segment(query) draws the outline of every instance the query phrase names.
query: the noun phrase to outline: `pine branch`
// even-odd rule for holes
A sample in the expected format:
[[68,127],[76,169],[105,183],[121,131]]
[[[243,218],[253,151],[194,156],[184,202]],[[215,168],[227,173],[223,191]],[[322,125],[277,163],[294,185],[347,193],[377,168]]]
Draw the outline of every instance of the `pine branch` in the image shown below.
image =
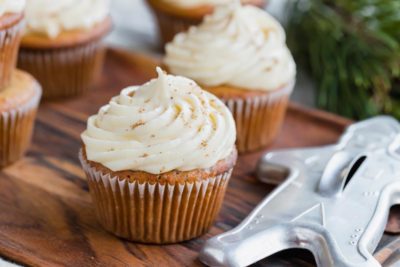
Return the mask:
[[348,117],[359,119],[382,113],[391,114],[400,118],[400,88],[394,89],[394,83],[400,76],[400,26],[400,1],[394,0],[359,0],[355,1],[341,0],[297,0],[289,4],[288,42],[299,64],[307,68],[317,83],[317,106]]

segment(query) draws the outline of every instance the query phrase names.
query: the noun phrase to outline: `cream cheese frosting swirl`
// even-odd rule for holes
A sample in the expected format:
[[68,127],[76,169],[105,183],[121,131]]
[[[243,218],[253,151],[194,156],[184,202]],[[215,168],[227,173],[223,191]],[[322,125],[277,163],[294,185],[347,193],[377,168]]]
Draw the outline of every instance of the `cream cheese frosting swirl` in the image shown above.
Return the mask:
[[28,33],[32,32],[44,34],[51,38],[55,38],[63,31],[82,29],[89,29],[104,20],[109,14],[109,10],[110,0],[28,0],[26,9],[27,29]]
[[228,85],[245,89],[262,90],[273,90],[293,82],[296,74],[296,67],[292,56],[286,45],[286,36],[283,28],[272,16],[260,9],[252,6],[241,6],[238,1],[233,4],[217,8],[213,14],[206,17],[202,24],[196,27],[192,27],[186,32],[176,35],[173,41],[166,46],[166,52],[165,63],[168,67],[170,72],[188,77],[205,86],[213,86]]
[[203,90],[192,80],[178,76],[167,75],[161,69],[157,67],[158,77],[141,86],[132,86],[121,91],[120,95],[112,98],[108,105],[103,106],[97,115],[92,116],[88,119],[87,130],[81,134],[84,143],[88,160],[100,163],[113,171],[131,170],[136,171],[143,171],[154,174],[164,173],[172,170],[187,171],[198,169],[206,169],[212,167],[220,160],[227,158],[233,152],[236,135],[234,120],[227,107],[215,96]]
[[23,12],[24,8],[25,8],[26,2],[25,0],[0,0],[0,16],[1,16],[7,13],[19,13]]

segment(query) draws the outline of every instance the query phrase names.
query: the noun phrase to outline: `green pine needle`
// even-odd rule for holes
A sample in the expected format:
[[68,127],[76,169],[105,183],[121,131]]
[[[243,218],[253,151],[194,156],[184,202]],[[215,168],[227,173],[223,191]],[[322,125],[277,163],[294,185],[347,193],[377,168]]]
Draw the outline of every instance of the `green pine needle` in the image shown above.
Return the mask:
[[350,118],[361,119],[382,113],[390,114],[400,119],[400,86],[398,81],[400,74],[400,1],[396,0],[296,0],[289,3],[288,42],[299,64],[309,70],[311,75],[317,83],[317,106]]

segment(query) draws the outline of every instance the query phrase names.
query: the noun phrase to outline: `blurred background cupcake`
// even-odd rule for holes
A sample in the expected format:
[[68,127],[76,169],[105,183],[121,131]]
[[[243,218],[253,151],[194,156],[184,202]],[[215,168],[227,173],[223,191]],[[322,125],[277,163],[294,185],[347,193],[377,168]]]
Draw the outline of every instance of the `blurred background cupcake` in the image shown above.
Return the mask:
[[[159,28],[160,36],[163,45],[172,40],[177,33],[187,30],[190,26],[197,25],[201,22],[204,16],[212,13],[217,5],[226,4],[239,0],[146,0],[152,9],[157,20]],[[261,7],[265,6],[265,0],[242,0],[242,3],[255,5]]]
[[109,15],[109,0],[88,0],[84,1],[64,0],[51,1],[45,0],[29,0],[27,4],[26,13],[27,27],[22,40],[18,63],[18,67],[34,75],[42,85],[44,98],[61,98],[79,95],[88,90],[101,69],[104,51],[101,39],[111,30],[111,21]]
[[4,0],[0,2],[0,73],[0,89],[6,87],[10,84],[13,71],[15,69],[17,54],[21,36],[21,31],[23,27],[24,10],[25,4],[25,0]]
[[20,159],[26,152],[30,144],[32,136],[36,114],[41,95],[41,90],[40,86],[34,78],[30,74],[17,70],[13,70],[9,85],[5,87],[0,88],[0,169]]
[[102,107],[98,114],[88,118],[87,129],[82,135],[84,145],[80,155],[83,168],[86,173],[97,216],[105,229],[119,236],[133,241],[162,244],[178,242],[191,239],[201,235],[208,231],[220,209],[227,185],[237,158],[235,143],[236,136],[234,120],[228,109],[218,98],[203,90],[193,81],[186,78],[168,75],[157,69],[159,77],[141,86],[129,87],[121,91],[120,95],[112,98],[109,104]]
[[16,64],[17,54],[21,39],[24,23],[24,9],[26,4],[25,0],[4,0],[0,2],[0,169],[16,161],[21,158],[29,147],[32,135],[36,113],[41,95],[41,90],[40,86],[32,76],[22,71],[16,70]]
[[246,152],[260,149],[271,143],[277,134],[281,127],[291,92],[295,83],[296,66],[291,54],[285,43],[285,32],[281,25],[270,15],[264,11],[254,6],[241,6],[238,2],[224,6],[218,7],[212,15],[207,16],[200,25],[190,28],[187,32],[179,33],[166,47],[166,54],[164,62],[171,73],[188,77],[196,81],[207,90],[221,98],[228,106],[232,112],[236,122],[238,139],[237,144],[239,152]]

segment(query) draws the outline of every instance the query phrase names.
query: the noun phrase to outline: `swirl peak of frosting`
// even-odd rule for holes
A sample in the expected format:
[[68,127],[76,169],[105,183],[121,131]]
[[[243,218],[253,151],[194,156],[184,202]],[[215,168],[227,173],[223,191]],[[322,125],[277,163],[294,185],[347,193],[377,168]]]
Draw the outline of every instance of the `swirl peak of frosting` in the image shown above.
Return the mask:
[[186,171],[211,168],[220,160],[227,158],[233,152],[236,136],[236,132],[233,118],[227,107],[215,96],[203,90],[192,80],[178,76],[167,75],[161,69],[157,67],[158,77],[141,86],[134,86],[123,89],[119,95],[112,98],[110,102],[99,110],[99,114],[89,117],[86,130],[82,135],[88,160],[100,163],[113,171],[121,171],[125,170],[142,171],[154,174],[160,174],[173,170]]
[[183,75],[192,79],[206,86],[213,86],[228,85],[245,89],[262,90],[273,90],[292,82],[295,78],[296,68],[292,55],[286,45],[286,37],[283,27],[270,15],[264,11],[254,6],[241,6],[238,0],[229,5],[219,7],[198,26],[191,27],[187,32],[177,34],[172,42],[167,44],[165,62],[171,73]]
[[38,33],[46,35],[51,38],[56,38],[61,32],[65,31],[83,29],[89,29],[99,23],[106,19],[109,13],[110,0],[33,0],[29,0],[27,3],[26,13],[27,25],[27,33]]
[[26,4],[26,1],[24,0],[0,0],[0,16],[1,16],[7,13],[19,13],[23,12]]

